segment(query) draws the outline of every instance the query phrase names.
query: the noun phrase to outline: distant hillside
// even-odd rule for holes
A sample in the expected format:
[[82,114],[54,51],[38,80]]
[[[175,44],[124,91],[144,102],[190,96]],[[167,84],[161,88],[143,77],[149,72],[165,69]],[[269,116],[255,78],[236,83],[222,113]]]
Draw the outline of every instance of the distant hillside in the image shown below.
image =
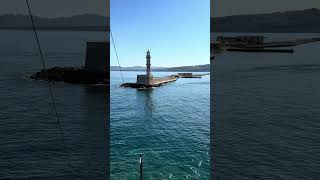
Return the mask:
[[320,21],[319,23],[320,16],[320,9],[308,9],[306,10],[296,11],[278,12],[267,14],[243,15],[238,15],[223,17],[211,18],[211,32],[252,32],[261,33],[265,32],[276,33],[320,33]]
[[[146,67],[138,66],[135,66],[131,67],[121,67],[121,70],[124,71],[145,71],[146,69]],[[113,71],[118,71],[120,70],[119,66],[110,66],[110,70]]]
[[[83,15],[77,15],[70,17],[48,18],[39,17],[35,16],[34,17],[35,24],[39,30],[77,30],[100,31],[105,31],[109,30],[109,18],[99,15],[85,14]],[[32,29],[32,25],[30,21],[30,17],[26,15],[2,15],[0,18],[0,29],[21,29],[25,30]]]
[[203,65],[189,66],[173,67],[169,68],[165,68],[162,70],[167,71],[173,71],[182,72],[180,71],[189,72],[202,72],[200,71],[205,72],[210,71],[210,64],[205,64],[207,65]]
[[[161,71],[178,72],[206,72],[210,71],[210,65],[208,64],[204,65],[189,66],[173,67],[152,67],[152,71]],[[146,69],[146,67],[139,66],[136,66],[132,67],[122,67],[121,70],[124,71],[145,71]],[[117,66],[111,66],[110,69],[112,71],[119,71],[119,67]]]

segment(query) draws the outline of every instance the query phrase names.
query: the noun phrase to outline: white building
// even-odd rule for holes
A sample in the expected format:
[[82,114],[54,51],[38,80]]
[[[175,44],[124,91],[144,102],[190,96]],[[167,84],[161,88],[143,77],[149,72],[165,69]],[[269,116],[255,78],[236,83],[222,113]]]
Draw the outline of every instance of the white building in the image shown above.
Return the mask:
[[142,75],[137,75],[137,82],[135,83],[139,84],[148,85],[152,85],[153,83],[153,76],[151,72],[151,57],[149,49],[147,52],[146,59],[146,74]]

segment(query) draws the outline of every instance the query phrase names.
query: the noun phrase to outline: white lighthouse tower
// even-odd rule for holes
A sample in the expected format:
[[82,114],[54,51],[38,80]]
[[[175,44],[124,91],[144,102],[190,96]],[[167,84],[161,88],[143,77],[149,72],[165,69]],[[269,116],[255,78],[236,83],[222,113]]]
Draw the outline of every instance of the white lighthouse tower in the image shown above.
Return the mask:
[[137,75],[137,84],[149,86],[152,86],[153,84],[153,76],[151,72],[151,57],[149,49],[146,54],[146,74],[142,75]]
[[147,85],[151,85],[152,84],[152,80],[151,67],[151,63],[150,59],[151,60],[150,52],[148,49],[146,57],[146,69],[147,81]]

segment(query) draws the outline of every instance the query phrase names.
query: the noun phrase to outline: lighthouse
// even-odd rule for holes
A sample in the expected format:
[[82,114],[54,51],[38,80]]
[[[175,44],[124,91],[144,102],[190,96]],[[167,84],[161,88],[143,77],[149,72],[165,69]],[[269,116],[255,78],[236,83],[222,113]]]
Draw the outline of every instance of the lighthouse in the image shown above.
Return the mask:
[[171,82],[176,81],[178,77],[173,75],[169,76],[161,77],[153,77],[152,73],[151,72],[151,57],[149,49],[146,53],[146,74],[138,74],[136,83],[125,83],[120,86],[124,87],[141,88],[149,88],[161,86],[163,84]]
[[147,80],[147,84],[150,85],[152,84],[152,80],[151,67],[151,60],[150,62],[151,58],[150,52],[148,49],[146,57],[146,70]]
[[139,84],[145,86],[152,86],[153,84],[153,76],[151,72],[151,57],[149,49],[146,54],[146,74],[141,75],[137,75],[137,84]]

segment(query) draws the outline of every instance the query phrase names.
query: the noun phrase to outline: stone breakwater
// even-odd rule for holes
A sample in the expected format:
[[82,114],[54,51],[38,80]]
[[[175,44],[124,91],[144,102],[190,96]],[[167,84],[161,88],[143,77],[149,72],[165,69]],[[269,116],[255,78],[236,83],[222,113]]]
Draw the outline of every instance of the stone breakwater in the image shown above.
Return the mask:
[[202,76],[209,75],[209,73],[204,74],[200,74],[184,73],[180,73],[176,75],[167,76],[163,77],[155,77],[151,80],[151,84],[150,85],[138,83],[125,83],[121,85],[121,87],[134,88],[147,88],[158,87],[164,84],[168,83],[173,82],[180,78],[202,78]]
[[38,80],[42,80],[58,82],[76,83],[83,84],[105,84],[109,83],[109,72],[92,72],[88,71],[84,68],[66,67],[54,67],[46,70],[42,69],[41,71],[34,74],[30,76],[31,79]]
[[167,77],[162,77],[156,78],[156,77],[152,79],[152,83],[150,85],[135,83],[125,83],[120,86],[122,87],[139,88],[147,88],[158,87],[162,85],[167,83],[176,81],[179,78],[175,76],[165,76]]

